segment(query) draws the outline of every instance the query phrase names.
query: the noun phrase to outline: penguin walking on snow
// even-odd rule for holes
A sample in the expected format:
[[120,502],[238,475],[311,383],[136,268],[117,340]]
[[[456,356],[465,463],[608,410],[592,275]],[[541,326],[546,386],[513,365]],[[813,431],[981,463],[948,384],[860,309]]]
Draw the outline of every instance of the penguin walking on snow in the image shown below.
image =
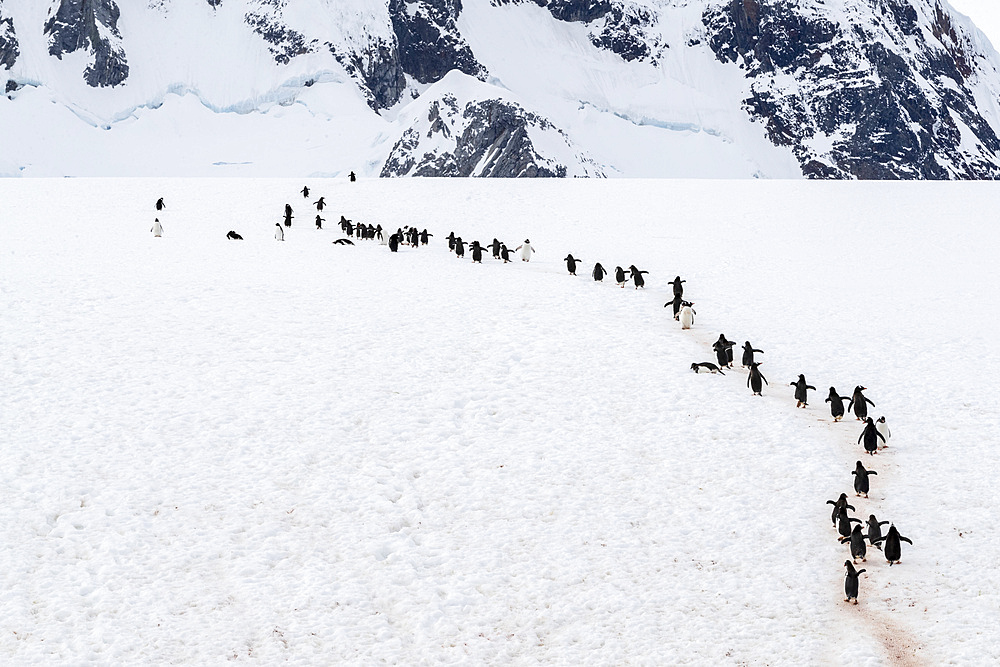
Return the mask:
[[664,304],[664,308],[672,306],[673,310],[673,316],[675,320],[678,320],[680,310],[683,306],[684,302],[682,296],[675,294],[672,300],[668,301]]
[[500,259],[500,253],[501,243],[495,236],[489,246],[491,250],[491,253],[494,259]]
[[478,241],[472,241],[471,247],[472,259],[473,263],[482,263],[483,249],[480,245]]
[[865,541],[865,537],[860,523],[853,528],[850,536],[840,538],[841,543],[850,542],[850,552],[855,563],[859,557],[863,563],[866,559],[866,554],[867,550]]
[[276,226],[275,239],[279,241],[285,241],[284,235],[284,231],[280,223],[275,223]]
[[455,242],[455,251],[456,257],[460,258],[464,258],[466,241],[465,243],[460,237],[456,237]]
[[720,365],[724,365],[731,368],[733,360],[733,349],[735,342],[727,340],[723,333],[719,337],[712,347],[716,352],[719,359]]
[[293,216],[293,210],[290,204],[286,204],[284,210],[284,225],[289,228],[291,227]]
[[870,405],[875,408],[875,404],[864,396],[862,392],[868,388],[858,385],[855,389],[848,406],[848,410],[853,409],[854,413],[858,421],[864,421],[867,417],[867,406]]
[[419,240],[421,245],[427,245],[429,241],[429,237],[433,236],[433,234],[428,232],[426,228],[420,232],[419,236]]
[[314,203],[318,212],[322,212],[325,206],[326,206],[325,199],[322,195],[318,200]]
[[901,542],[904,541],[912,545],[913,543],[909,538],[901,536],[893,524],[890,528],[885,536],[876,541],[876,546],[880,542],[884,542],[883,552],[890,566],[901,562]]
[[510,252],[508,248],[507,248],[505,244],[501,244],[500,251],[500,256],[502,260],[505,264],[511,262],[510,256]]
[[676,276],[674,280],[670,283],[673,288],[673,293],[674,297],[683,297],[683,286],[684,280],[681,280],[680,276]]
[[574,258],[572,254],[568,254],[564,261],[567,263],[567,268],[570,275],[575,276],[576,267],[577,263],[582,260]]
[[163,232],[163,228],[158,218],[154,218],[154,224],[151,229],[151,231],[154,235],[154,237],[162,237]]
[[164,199],[162,197],[157,199],[155,203],[155,210],[158,211],[162,211],[165,207]]
[[596,263],[592,272],[592,276],[594,281],[599,282],[603,282],[603,279],[607,272],[601,264],[602,263]]
[[759,371],[759,362],[754,362],[751,366],[747,381],[748,385],[752,390],[754,395],[758,395],[762,396],[762,380],[764,384],[768,384],[766,379]]
[[859,580],[860,574],[866,572],[866,569],[856,570],[852,562],[848,560],[844,562],[846,567],[845,590],[845,601],[849,602],[853,601],[856,606],[858,602],[859,586]]
[[878,447],[878,438],[885,439],[878,431],[874,424],[873,420],[869,417],[866,421],[864,428],[858,439],[858,443],[864,442],[864,450],[873,456]]
[[694,322],[694,317],[697,313],[692,309],[693,304],[684,303],[689,305],[683,306],[679,314],[679,319],[682,330],[690,329]]
[[308,187],[309,186],[304,186],[301,192],[304,198],[308,198],[309,196],[310,191]]
[[616,283],[619,287],[624,288],[624,285],[627,279],[624,271],[621,266],[616,266],[615,273],[615,277]]
[[388,242],[389,250],[394,253],[398,252],[398,249],[400,241],[400,237],[395,233],[394,233],[389,236]]
[[640,288],[640,287],[644,288],[644,280],[642,276],[644,274],[648,274],[648,271],[641,271],[634,265],[630,265],[629,270],[630,270],[631,278],[632,279],[636,289]]
[[880,418],[875,422],[876,428],[883,438],[883,447],[887,447],[888,441],[890,439],[891,435],[889,428],[886,422],[886,418],[884,416],[880,416]]
[[836,527],[838,517],[841,511],[846,511],[846,509],[856,510],[855,508],[848,503],[848,498],[846,493],[841,493],[837,501],[829,500],[826,503],[834,506],[831,517],[833,525],[833,527]]
[[868,529],[867,534],[868,540],[871,545],[880,549],[882,548],[876,544],[882,539],[881,526],[884,525],[888,525],[889,521],[878,521],[874,514],[871,514],[867,522]]
[[526,262],[530,261],[531,256],[535,251],[531,245],[529,240],[525,238],[525,242],[521,245],[515,248],[515,252],[520,252],[520,256],[522,261]]
[[448,241],[449,251],[454,251],[456,237],[453,231],[446,237]]
[[754,353],[763,353],[763,351],[758,349],[753,348],[750,342],[746,341],[743,347],[742,364],[743,367],[748,367],[754,363]]
[[852,523],[861,523],[861,520],[857,518],[848,516],[846,507],[839,512],[837,519],[837,526],[838,532],[841,537],[847,537],[851,535],[852,529]]
[[848,397],[841,397],[835,388],[831,386],[830,388],[828,397],[823,401],[830,403],[831,414],[835,422],[839,422],[845,413],[844,400],[848,400]]
[[854,487],[857,496],[864,495],[867,499],[870,486],[868,476],[871,475],[877,475],[877,472],[865,469],[860,459],[856,464],[856,469],[851,473],[855,476],[854,481]]
[[356,175],[352,170],[348,175],[350,183],[351,182],[356,182]]
[[318,213],[315,217],[315,221],[316,229],[321,230],[322,228],[322,224],[324,220]]
[[803,374],[800,374],[797,381],[790,383],[790,386],[795,386],[795,392],[794,396],[797,402],[796,407],[800,407],[803,408],[807,406],[807,391],[810,389],[815,390],[815,387],[807,384]]

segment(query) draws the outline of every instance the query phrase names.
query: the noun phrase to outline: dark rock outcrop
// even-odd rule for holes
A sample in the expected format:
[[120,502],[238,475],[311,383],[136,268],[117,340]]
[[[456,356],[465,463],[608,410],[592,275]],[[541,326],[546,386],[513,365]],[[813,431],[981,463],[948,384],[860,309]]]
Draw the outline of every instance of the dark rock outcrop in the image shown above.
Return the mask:
[[409,3],[405,0],[389,0],[389,11],[393,29],[398,43],[400,65],[405,72],[421,83],[435,83],[451,70],[457,70],[483,80],[487,71],[477,60],[457,28],[456,22],[462,9],[461,0],[418,0]]
[[88,85],[95,87],[115,86],[124,82],[130,73],[117,24],[120,10],[114,0],[60,0],[58,7],[45,23],[44,32],[49,38],[49,54],[61,59],[63,55],[85,49],[94,54],[94,62],[84,71],[84,77]]
[[3,5],[0,1],[0,65],[9,71],[13,67],[20,53],[19,46],[12,18],[4,16]]
[[254,11],[247,13],[244,18],[245,23],[249,26],[267,42],[269,50],[278,64],[287,64],[294,57],[313,51],[316,45],[315,39],[310,43],[304,35],[287,27],[281,20],[282,0],[266,0]]
[[[775,145],[791,147],[807,176],[813,178],[910,179],[999,178],[1000,139],[979,112],[966,79],[973,74],[965,42],[955,30],[946,11],[935,1],[930,41],[921,26],[921,16],[909,0],[872,0],[870,20],[842,24],[789,0],[733,0],[719,7],[710,7],[703,15],[711,49],[722,63],[740,63],[751,83],[751,95],[743,103],[749,114],[764,123],[768,137]],[[962,125],[973,135],[963,137]]]
[[[453,95],[446,95],[430,104],[426,123],[407,129],[392,149],[381,172],[382,177],[402,176],[501,177],[566,177],[567,166],[539,154],[530,137],[529,128],[563,134],[547,120],[525,110],[517,104],[497,99],[473,101],[461,106]],[[425,137],[438,150],[422,151],[422,144]],[[448,150],[439,150],[443,143],[454,147]]]
[[399,101],[406,87],[406,81],[399,59],[399,52],[395,43],[378,40],[372,40],[364,51],[341,52],[332,44],[325,45],[358,83],[366,96],[370,107],[375,110],[387,108]]

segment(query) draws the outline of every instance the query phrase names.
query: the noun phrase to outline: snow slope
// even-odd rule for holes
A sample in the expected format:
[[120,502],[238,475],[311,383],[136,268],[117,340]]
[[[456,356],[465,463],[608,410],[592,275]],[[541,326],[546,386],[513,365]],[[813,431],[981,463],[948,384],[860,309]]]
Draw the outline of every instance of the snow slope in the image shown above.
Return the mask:
[[[549,664],[984,664],[1000,660],[998,542],[992,532],[999,382],[984,369],[995,365],[998,315],[994,191],[986,185],[893,185],[668,181],[579,181],[313,180],[309,201],[297,193],[303,180],[49,180],[1,181],[0,451],[1,653],[9,664],[203,662]],[[853,420],[832,424],[817,391],[808,410],[795,410],[790,383],[801,372],[818,388],[864,386],[895,434],[888,448],[865,464],[877,471],[870,500],[852,500],[861,517],[873,512],[913,539],[898,567],[868,558],[858,608],[842,602],[844,547],[835,541],[825,501],[850,489],[860,427]],[[752,398],[741,369],[719,376],[690,373],[690,362],[713,359],[709,344],[721,333],[764,349],[765,397]],[[339,214],[391,228],[411,223],[435,234],[429,247],[390,253],[380,245],[334,246]],[[539,252],[530,264],[457,261],[443,246],[451,229],[468,240],[530,240]],[[645,292],[595,283],[586,276],[593,261],[649,269]],[[677,273],[699,313],[693,331],[681,331],[662,306]],[[287,201],[297,216],[284,244],[273,241],[273,226]],[[330,204],[325,231],[313,230],[311,202],[323,194]],[[163,239],[148,233],[159,196],[166,199]],[[561,258],[569,251],[585,262],[578,278],[567,277]],[[242,244],[223,239],[230,228],[247,238]]]

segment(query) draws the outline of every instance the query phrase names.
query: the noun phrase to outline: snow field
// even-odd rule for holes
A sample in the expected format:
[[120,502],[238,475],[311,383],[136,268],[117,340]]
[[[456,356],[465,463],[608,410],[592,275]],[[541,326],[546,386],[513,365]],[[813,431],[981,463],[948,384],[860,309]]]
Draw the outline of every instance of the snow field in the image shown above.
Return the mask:
[[[984,186],[628,181],[616,182],[310,181],[310,199],[295,194],[305,181],[165,180],[1,181],[0,261],[3,482],[0,489],[3,654],[17,664],[139,662],[402,663],[891,664],[882,629],[890,626],[916,641],[918,659],[966,664],[996,658],[996,542],[989,534],[997,428],[995,380],[954,373],[956,359],[989,365],[996,324],[990,189]],[[836,544],[825,501],[847,490],[862,519],[872,511],[915,541],[891,570],[871,551],[857,609],[842,602],[845,545]],[[859,382],[893,428],[891,446],[864,464],[878,471],[868,502],[850,494],[859,425],[830,423],[822,400],[830,383],[846,394]],[[695,376],[689,363],[714,359],[709,345],[720,333],[764,349],[765,398],[750,397],[744,372]],[[388,228],[411,224],[435,233],[430,247],[393,253],[373,243],[334,247],[339,214]],[[448,230],[485,243],[498,234],[512,248],[528,236],[539,252],[530,264],[458,261],[444,249]],[[592,262],[649,269],[646,292],[590,281]],[[698,313],[693,331],[682,332],[662,305],[678,272]],[[801,371],[816,387],[807,410],[795,411],[790,383]],[[286,201],[297,216],[284,244],[271,236]],[[167,201],[162,240],[148,233],[158,196]],[[326,231],[313,229],[311,201],[328,200]],[[585,260],[573,279],[560,260],[569,252]],[[940,326],[938,313],[961,313],[960,326]],[[244,234],[243,244],[223,239],[229,228]]]

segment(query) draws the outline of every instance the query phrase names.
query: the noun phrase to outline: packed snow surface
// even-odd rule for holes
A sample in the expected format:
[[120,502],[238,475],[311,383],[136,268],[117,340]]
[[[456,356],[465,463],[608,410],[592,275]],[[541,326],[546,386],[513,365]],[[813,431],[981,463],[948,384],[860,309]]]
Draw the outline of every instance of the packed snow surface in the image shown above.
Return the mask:
[[[235,180],[0,180],[0,577],[0,662],[7,664],[223,663],[290,664],[988,664],[1000,661],[1000,539],[995,535],[1000,385],[996,375],[1000,319],[995,188],[989,185],[691,181]],[[858,517],[892,521],[911,541],[894,567],[870,548],[857,607],[842,600],[847,545],[837,543],[826,501],[846,491]],[[889,447],[869,458],[858,444],[859,422],[832,423],[823,399],[832,384],[845,396],[860,384],[893,430]],[[715,360],[709,344],[721,334],[763,349],[764,397],[752,397],[739,363],[724,376],[690,372],[691,362]],[[429,246],[392,253],[374,241],[337,246],[339,215],[391,229],[410,224],[434,233]],[[496,236],[513,248],[529,237],[537,252],[531,263],[457,260],[443,241],[449,231],[486,243]],[[644,291],[589,278],[594,261],[649,270]],[[685,332],[663,306],[679,273],[698,316]],[[876,472],[869,499],[854,497],[851,472],[860,458]],[[789,384],[801,373],[815,386],[808,408],[797,411]],[[285,202],[296,210],[284,243],[273,239]],[[314,228],[312,203],[322,194],[329,204],[323,231]],[[572,278],[561,261],[569,252],[584,262]],[[156,215],[164,225],[162,239],[149,233]],[[247,240],[226,241],[231,228]]]

